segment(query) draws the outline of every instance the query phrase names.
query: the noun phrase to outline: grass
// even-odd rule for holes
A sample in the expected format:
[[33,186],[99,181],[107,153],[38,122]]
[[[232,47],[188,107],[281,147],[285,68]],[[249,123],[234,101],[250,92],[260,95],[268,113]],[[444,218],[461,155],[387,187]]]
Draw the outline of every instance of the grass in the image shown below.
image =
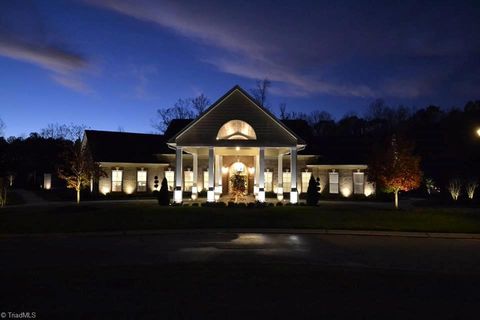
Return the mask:
[[110,231],[168,229],[213,228],[280,228],[321,229],[378,230],[401,231],[443,232],[480,233],[480,210],[461,208],[418,208],[406,211],[336,204],[332,205],[325,204],[317,207],[278,207],[256,208],[216,208],[194,207],[161,207],[155,204],[138,203],[120,204],[100,204],[52,206],[6,208],[0,210],[0,234],[17,233],[36,233]]

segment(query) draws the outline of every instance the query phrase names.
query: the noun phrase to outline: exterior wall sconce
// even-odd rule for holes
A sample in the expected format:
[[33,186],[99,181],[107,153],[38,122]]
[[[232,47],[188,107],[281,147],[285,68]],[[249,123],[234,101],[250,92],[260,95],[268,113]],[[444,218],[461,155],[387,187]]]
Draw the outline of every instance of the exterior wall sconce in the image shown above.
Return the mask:
[[248,170],[249,174],[252,175],[255,173],[255,168],[253,167],[249,167]]
[[223,166],[222,169],[222,174],[227,174],[229,170],[228,167]]
[[241,150],[239,149],[241,148],[237,146],[235,149],[237,151]]

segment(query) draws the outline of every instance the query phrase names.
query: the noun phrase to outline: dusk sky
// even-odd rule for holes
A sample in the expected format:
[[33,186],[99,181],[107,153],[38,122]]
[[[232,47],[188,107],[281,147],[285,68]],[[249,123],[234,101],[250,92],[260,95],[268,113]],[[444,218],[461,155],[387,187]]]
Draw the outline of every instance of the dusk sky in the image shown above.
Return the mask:
[[50,123],[84,124],[93,129],[153,132],[151,124],[158,108],[170,106],[179,98],[191,97],[204,93],[213,102],[237,83],[248,90],[254,86],[256,79],[267,77],[273,82],[267,104],[277,113],[279,103],[285,102],[288,110],[308,112],[315,109],[328,111],[338,118],[350,111],[363,115],[369,103],[381,97],[389,104],[422,107],[432,103],[444,107],[463,106],[467,100],[480,99],[480,1],[472,1],[232,1],[64,0],[14,1],[0,0],[0,117],[6,124],[5,136],[28,134],[45,127]]

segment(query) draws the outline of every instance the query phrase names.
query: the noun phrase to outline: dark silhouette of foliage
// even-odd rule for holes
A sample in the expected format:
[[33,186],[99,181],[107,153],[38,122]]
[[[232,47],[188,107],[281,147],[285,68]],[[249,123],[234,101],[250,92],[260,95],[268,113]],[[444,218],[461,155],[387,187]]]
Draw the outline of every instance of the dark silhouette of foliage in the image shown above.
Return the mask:
[[307,205],[312,206],[316,206],[318,202],[319,198],[318,188],[316,179],[314,178],[313,174],[312,174],[309,181],[307,192],[307,200],[306,198]]
[[170,203],[170,199],[168,189],[168,183],[166,178],[164,177],[162,181],[160,190],[158,194],[158,201],[159,205],[166,206],[168,206]]

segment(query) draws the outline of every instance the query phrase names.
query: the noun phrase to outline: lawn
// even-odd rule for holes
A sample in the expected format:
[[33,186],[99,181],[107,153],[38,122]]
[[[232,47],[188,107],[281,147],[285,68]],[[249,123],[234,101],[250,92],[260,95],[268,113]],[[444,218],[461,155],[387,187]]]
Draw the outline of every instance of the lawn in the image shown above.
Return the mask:
[[330,205],[325,204],[317,207],[295,206],[256,208],[217,208],[195,207],[163,207],[153,204],[141,203],[105,204],[100,203],[82,205],[25,207],[7,208],[0,210],[0,233],[34,233],[108,231],[204,228],[280,228],[321,229],[378,230],[407,231],[480,233],[480,209],[443,208],[419,208],[403,211],[338,204]]

